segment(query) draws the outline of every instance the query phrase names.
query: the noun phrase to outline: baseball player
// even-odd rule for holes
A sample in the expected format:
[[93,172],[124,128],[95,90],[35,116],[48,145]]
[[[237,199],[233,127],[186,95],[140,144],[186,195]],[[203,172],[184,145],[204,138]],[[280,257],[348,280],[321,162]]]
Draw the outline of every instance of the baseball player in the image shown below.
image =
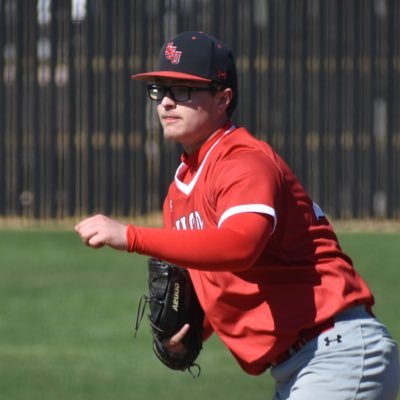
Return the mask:
[[[396,399],[399,381],[398,348],[385,327],[375,317],[372,310],[374,299],[367,285],[354,268],[348,255],[344,253],[330,224],[321,208],[311,200],[292,171],[268,143],[255,139],[244,127],[237,126],[230,120],[238,98],[235,63],[231,50],[217,39],[201,32],[183,32],[165,43],[160,52],[159,69],[134,75],[133,79],[146,81],[149,98],[155,102],[165,139],[180,143],[183,148],[180,164],[165,200],[163,210],[164,227],[160,229],[121,224],[100,214],[79,222],[75,229],[87,245],[96,248],[105,246],[158,258],[188,268],[197,295],[205,314],[204,341],[215,331],[246,373],[257,375],[269,369],[276,382],[275,399],[305,400]],[[182,339],[189,328],[187,324],[167,342],[172,350],[185,352]]]

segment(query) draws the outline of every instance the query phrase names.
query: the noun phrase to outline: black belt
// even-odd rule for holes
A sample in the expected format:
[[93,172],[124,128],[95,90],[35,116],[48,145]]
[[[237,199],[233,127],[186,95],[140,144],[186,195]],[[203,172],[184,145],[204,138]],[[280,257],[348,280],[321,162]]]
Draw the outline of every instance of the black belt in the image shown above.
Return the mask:
[[357,306],[350,307],[350,308],[339,313],[335,316],[322,323],[315,326],[309,329],[303,330],[300,334],[298,340],[293,344],[284,352],[277,357],[270,365],[274,367],[286,361],[295,354],[303,347],[309,342],[318,336],[322,333],[331,329],[334,327],[335,321],[337,319],[345,319],[348,315],[348,317],[352,318],[353,311],[359,313],[361,310],[365,312],[365,316],[366,315],[374,317],[374,314],[369,306],[361,305]]
[[315,338],[322,333],[334,327],[334,320],[335,319],[331,318],[326,321],[311,328],[302,331],[297,341],[293,344],[283,353],[278,356],[271,364],[274,367],[286,361],[295,354],[303,347],[309,342]]

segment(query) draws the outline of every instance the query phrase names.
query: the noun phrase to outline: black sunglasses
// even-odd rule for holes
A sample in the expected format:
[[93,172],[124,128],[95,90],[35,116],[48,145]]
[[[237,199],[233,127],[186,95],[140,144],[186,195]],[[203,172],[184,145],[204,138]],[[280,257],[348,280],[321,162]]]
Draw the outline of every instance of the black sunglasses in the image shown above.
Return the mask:
[[177,102],[183,102],[188,101],[191,97],[191,92],[206,91],[215,91],[215,87],[211,86],[202,88],[198,87],[192,87],[176,85],[171,86],[167,86],[160,84],[148,84],[147,87],[148,94],[151,100],[157,101],[161,101],[165,97],[168,92],[172,99]]

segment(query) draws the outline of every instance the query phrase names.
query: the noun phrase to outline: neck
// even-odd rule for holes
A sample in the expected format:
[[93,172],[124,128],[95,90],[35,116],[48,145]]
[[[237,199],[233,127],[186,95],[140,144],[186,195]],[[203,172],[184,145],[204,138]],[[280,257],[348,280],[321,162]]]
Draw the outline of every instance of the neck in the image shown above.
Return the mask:
[[200,149],[203,145],[205,143],[213,137],[220,132],[221,129],[228,129],[228,128],[232,123],[229,118],[226,118],[215,128],[207,135],[197,142],[196,143],[192,143],[188,145],[183,144],[183,148],[186,154],[190,155],[194,153]]

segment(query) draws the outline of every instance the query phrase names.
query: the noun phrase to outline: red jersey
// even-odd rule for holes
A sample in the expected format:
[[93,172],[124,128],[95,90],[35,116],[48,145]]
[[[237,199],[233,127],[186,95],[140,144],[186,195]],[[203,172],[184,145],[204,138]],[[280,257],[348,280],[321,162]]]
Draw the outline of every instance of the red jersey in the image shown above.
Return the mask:
[[342,250],[331,226],[322,211],[308,196],[296,177],[287,165],[268,144],[255,138],[245,129],[232,127],[216,133],[198,152],[185,159],[179,167],[165,200],[163,213],[165,229],[189,230],[221,227],[225,221],[235,215],[243,213],[255,213],[267,215],[274,220],[274,230],[255,263],[242,271],[229,270],[228,264],[225,271],[214,271],[211,264],[207,270],[198,270],[195,265],[189,267],[191,278],[209,324],[236,358],[243,369],[250,374],[261,374],[275,358],[293,344],[301,330],[309,328],[328,319],[338,312],[354,304],[373,304],[373,296],[365,283],[354,269],[351,260]]

